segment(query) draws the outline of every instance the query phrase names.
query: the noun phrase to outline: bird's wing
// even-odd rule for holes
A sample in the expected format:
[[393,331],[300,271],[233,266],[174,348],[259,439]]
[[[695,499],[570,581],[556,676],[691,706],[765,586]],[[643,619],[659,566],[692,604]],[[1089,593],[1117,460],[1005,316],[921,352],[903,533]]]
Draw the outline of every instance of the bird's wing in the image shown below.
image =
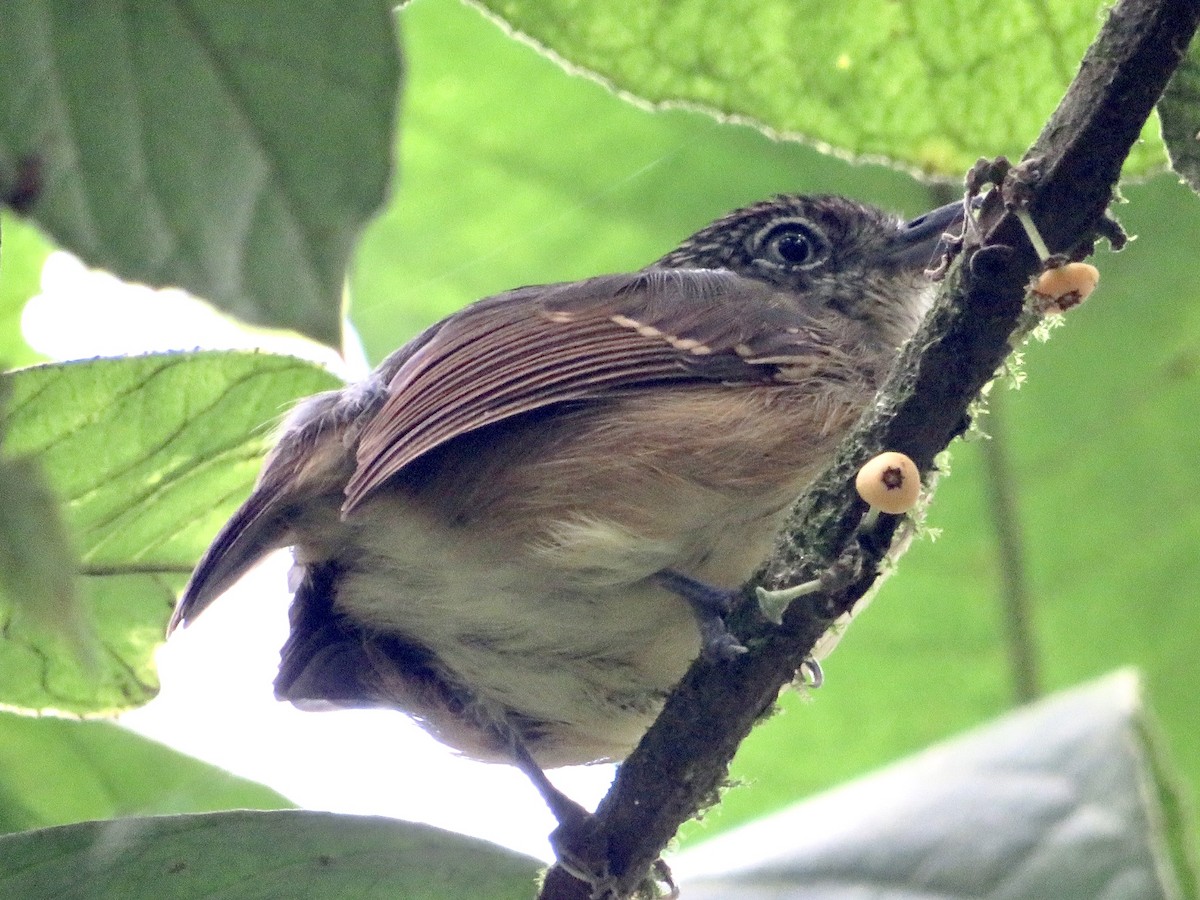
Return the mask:
[[669,381],[767,382],[781,378],[794,381],[796,367],[817,353],[828,353],[829,340],[816,340],[797,296],[724,270],[650,268],[637,273],[517,290],[478,302],[430,329],[383,365],[388,397],[381,408],[362,428],[355,471],[346,488],[344,514],[415,459],[462,434],[545,406],[612,396],[613,392]]

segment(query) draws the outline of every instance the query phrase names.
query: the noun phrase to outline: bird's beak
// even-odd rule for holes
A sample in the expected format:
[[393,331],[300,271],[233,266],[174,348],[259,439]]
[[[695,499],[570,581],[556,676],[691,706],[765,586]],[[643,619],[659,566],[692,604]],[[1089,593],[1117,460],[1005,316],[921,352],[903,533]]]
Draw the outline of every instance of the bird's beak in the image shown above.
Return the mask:
[[946,248],[942,238],[944,234],[959,225],[964,220],[964,204],[961,200],[937,208],[913,219],[901,226],[889,255],[894,262],[903,267],[924,268],[932,265]]

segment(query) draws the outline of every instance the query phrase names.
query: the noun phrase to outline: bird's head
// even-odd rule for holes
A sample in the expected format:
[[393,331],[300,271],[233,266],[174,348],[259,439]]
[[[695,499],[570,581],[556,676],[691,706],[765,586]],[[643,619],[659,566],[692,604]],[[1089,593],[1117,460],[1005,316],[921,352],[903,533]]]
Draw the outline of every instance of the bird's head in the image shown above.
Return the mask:
[[734,211],[694,234],[653,265],[671,268],[724,269],[775,285],[800,297],[816,318],[840,317],[860,323],[870,336],[886,346],[897,347],[913,335],[931,301],[933,284],[924,272],[936,256],[943,233],[963,219],[962,203],[950,204],[907,222],[875,207],[839,196],[782,195]]

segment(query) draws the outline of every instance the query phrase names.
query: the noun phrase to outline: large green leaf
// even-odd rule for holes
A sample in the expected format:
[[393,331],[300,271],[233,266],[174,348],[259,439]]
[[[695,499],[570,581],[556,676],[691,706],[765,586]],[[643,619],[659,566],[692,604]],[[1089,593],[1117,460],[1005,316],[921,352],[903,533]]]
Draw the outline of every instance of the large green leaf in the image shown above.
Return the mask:
[[109,723],[0,713],[0,832],[33,829],[81,821],[122,816],[205,811],[238,808],[278,809],[292,805],[284,798],[266,787],[237,777]]
[[1176,786],[1162,766],[1135,676],[1127,671],[1058,695],[890,767],[693,848],[674,862],[688,900],[765,900],[786,895],[818,900],[864,896],[910,900],[997,897],[1013,900],[1096,900],[1162,900],[1195,894],[1196,872],[1181,850],[1183,826],[1171,798]]
[[53,708],[74,712],[107,712],[143,703],[158,689],[151,658],[177,593],[211,536],[248,492],[265,449],[268,428],[295,398],[335,385],[336,379],[317,366],[297,359],[251,353],[166,354],[34,367],[11,374],[13,394],[7,422],[9,453],[36,457],[65,507],[68,528],[82,557],[81,591],[99,634],[100,657],[97,671],[83,670],[40,635],[8,620],[0,646],[0,702],[32,709]]
[[[480,0],[513,27],[566,60],[604,78],[618,89],[655,103],[684,102],[751,119],[772,129],[860,157],[879,157],[929,173],[956,176],[982,155],[1020,155],[1036,136],[1065,89],[1098,28],[1100,10],[1110,5],[1093,0],[994,2],[987,0],[934,0],[920,3],[868,0],[834,3],[812,0],[737,0],[721,3],[692,0],[633,0],[588,4],[565,0]],[[1156,141],[1136,153],[1131,171],[1162,163],[1161,145]]]
[[340,898],[427,900],[474,898],[529,900],[540,864],[480,841],[423,826],[377,818],[294,811],[277,811],[124,819],[0,836],[0,896],[128,900],[170,897],[183,900],[217,897],[312,900]]
[[390,168],[399,68],[390,10],[377,0],[227,3],[211,0],[128,5],[114,0],[81,4],[65,0],[15,0],[4,5],[5,35],[0,48],[0,177],[8,180],[33,169],[42,186],[23,206],[65,248],[124,277],[157,285],[179,285],[252,322],[296,328],[334,346],[339,344],[340,298],[347,259],[365,220],[383,201]]

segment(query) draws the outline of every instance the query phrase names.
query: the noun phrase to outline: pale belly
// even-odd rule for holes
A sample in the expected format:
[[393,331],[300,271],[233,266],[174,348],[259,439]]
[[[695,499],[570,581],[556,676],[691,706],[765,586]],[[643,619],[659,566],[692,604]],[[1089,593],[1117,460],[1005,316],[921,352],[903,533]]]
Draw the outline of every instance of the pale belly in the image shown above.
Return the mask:
[[[400,635],[431,652],[452,679],[469,690],[484,717],[502,718],[516,725],[537,761],[545,767],[624,758],[654,720],[665,698],[701,651],[695,616],[686,601],[651,580],[652,573],[671,567],[725,588],[737,588],[769,552],[780,514],[706,534],[689,531],[672,541],[646,539],[608,522],[565,522],[541,541],[506,541],[460,533],[453,540],[418,517],[397,516],[384,504],[363,510],[361,535],[384,535],[384,540],[363,540],[355,560],[343,568],[335,606],[372,630]],[[504,759],[506,755],[467,724],[440,717],[436,710],[413,710],[441,740],[474,757]]]

